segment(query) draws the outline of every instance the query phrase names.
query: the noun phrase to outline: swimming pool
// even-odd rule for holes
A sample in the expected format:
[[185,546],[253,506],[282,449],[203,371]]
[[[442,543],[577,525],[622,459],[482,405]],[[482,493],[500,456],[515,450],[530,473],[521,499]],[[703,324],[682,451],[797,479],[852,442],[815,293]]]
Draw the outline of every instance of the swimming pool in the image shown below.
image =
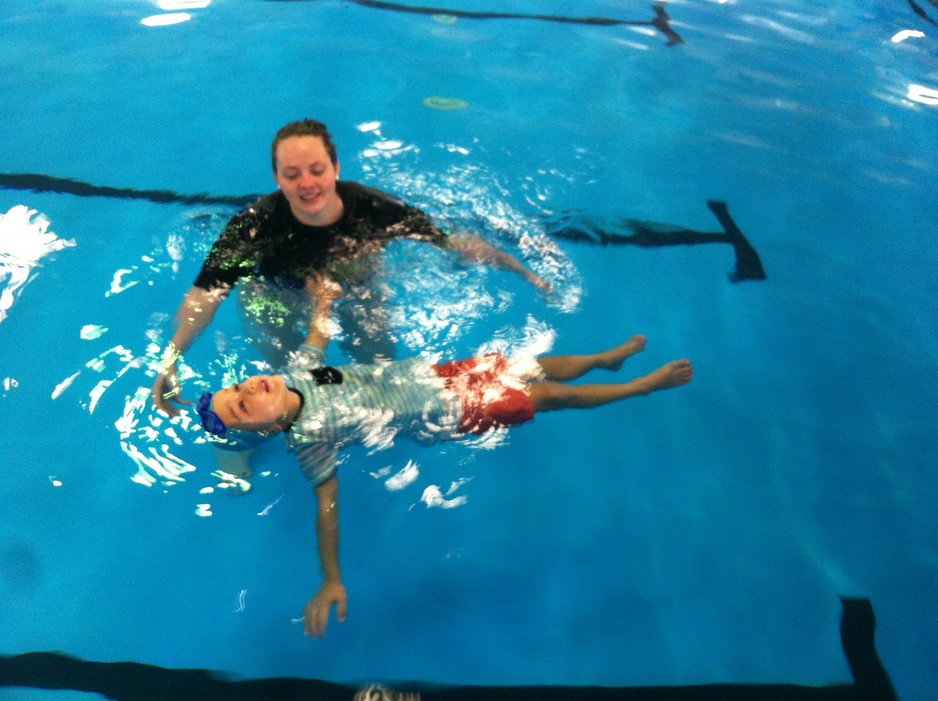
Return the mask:
[[[117,189],[73,194],[7,186],[0,190],[0,209],[19,257],[5,248],[3,290],[22,276],[0,326],[4,468],[0,473],[0,653],[59,650],[85,659],[224,670],[246,677],[297,676],[340,681],[417,679],[465,684],[661,685],[724,682],[830,683],[851,678],[836,636],[841,594],[870,597],[878,614],[878,649],[902,700],[926,699],[938,683],[938,578],[934,410],[938,389],[936,245],[936,29],[908,3],[669,3],[677,46],[655,27],[409,13],[344,2],[214,2],[175,11],[133,0],[71,4],[11,1],[2,9],[0,174],[39,174]],[[558,294],[542,299],[507,274],[461,267],[403,246],[390,251],[402,352],[435,351],[459,358],[489,342],[575,353],[646,332],[650,346],[631,368],[645,372],[670,357],[691,356],[698,372],[689,388],[600,410],[539,418],[498,444],[353,452],[342,474],[342,562],[351,598],[350,620],[311,642],[296,621],[316,581],[311,494],[298,472],[276,452],[244,496],[219,487],[209,449],[182,426],[169,428],[136,393],[150,387],[153,347],[233,205],[139,198],[129,190],[238,196],[271,191],[267,145],[280,124],[306,115],[328,122],[339,145],[344,177],[394,192],[453,226],[468,226],[511,250],[555,281]],[[729,281],[736,257],[728,244],[642,248],[556,238],[554,223],[638,219],[704,232],[722,231],[707,201],[721,200],[764,263],[767,280]],[[186,359],[205,382],[253,360],[232,306]],[[538,2],[537,14],[651,20],[649,4]],[[40,213],[63,247],[43,256]],[[188,12],[179,24],[148,27],[143,18]],[[47,698],[46,691],[3,689],[13,699]],[[532,13],[529,3],[501,2],[498,12]],[[457,9],[482,13],[493,5],[466,0]],[[391,481],[412,464],[416,479]]]

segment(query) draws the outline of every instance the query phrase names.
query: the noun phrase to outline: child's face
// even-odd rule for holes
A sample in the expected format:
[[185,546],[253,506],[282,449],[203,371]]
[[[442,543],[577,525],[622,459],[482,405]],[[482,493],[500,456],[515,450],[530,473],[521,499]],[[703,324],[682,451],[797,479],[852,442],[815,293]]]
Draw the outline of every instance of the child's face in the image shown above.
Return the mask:
[[212,409],[229,428],[258,432],[276,432],[282,429],[291,407],[291,393],[286,386],[282,377],[278,375],[271,376],[253,376],[243,382],[232,385],[215,393],[212,402]]

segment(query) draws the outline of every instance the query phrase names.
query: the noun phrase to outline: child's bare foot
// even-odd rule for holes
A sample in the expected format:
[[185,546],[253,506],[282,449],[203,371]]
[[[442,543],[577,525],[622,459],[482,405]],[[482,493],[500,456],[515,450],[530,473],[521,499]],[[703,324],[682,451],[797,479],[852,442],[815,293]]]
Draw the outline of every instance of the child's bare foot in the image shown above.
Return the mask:
[[684,385],[690,382],[693,376],[693,368],[691,362],[685,359],[670,362],[656,370],[637,380],[644,385],[643,392],[649,393],[659,390],[671,388]]
[[613,371],[618,371],[621,367],[625,359],[634,355],[642,351],[645,347],[646,341],[646,336],[639,334],[635,334],[628,341],[612,349],[600,353],[602,360],[598,366]]

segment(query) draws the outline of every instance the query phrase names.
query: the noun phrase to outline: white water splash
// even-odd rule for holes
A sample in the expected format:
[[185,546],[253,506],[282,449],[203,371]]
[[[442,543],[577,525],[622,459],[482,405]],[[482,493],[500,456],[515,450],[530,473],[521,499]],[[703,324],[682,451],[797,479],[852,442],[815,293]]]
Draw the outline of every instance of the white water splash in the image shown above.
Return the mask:
[[108,332],[108,328],[100,325],[86,324],[80,329],[80,336],[82,340],[94,340],[101,337],[103,335]]
[[24,205],[16,205],[5,214],[0,214],[0,323],[7,318],[9,310],[14,303],[22,288],[36,276],[32,274],[33,269],[40,266],[39,260],[49,254],[76,245],[74,240],[62,239],[48,229],[50,222],[42,215]]
[[247,480],[240,476],[226,472],[223,469],[212,471],[211,476],[219,480],[216,488],[224,491],[229,494],[243,494],[249,492],[252,487],[251,483]]
[[280,495],[272,502],[265,507],[262,511],[258,512],[257,516],[265,516],[269,515],[273,507],[277,505],[282,499],[284,495]]
[[385,486],[388,491],[398,491],[412,484],[419,477],[419,469],[417,464],[412,459],[397,473],[385,481]]
[[51,395],[52,400],[57,399],[74,381],[82,372],[78,371],[62,381],[55,387]]
[[445,498],[440,489],[437,485],[430,485],[424,491],[421,497],[421,502],[425,503],[428,508],[441,508],[445,509],[454,508],[465,504],[468,499],[465,495],[456,497],[449,499]]
[[139,281],[135,280],[124,282],[122,277],[135,271],[131,269],[119,269],[114,273],[109,290],[105,294],[106,298],[115,294],[119,294],[136,285]]
[[[383,144],[402,144],[399,148],[382,150],[375,144],[361,152],[361,168],[368,177],[410,203],[422,207],[444,230],[472,232],[513,253],[520,253],[520,259],[536,273],[550,282],[554,288],[547,301],[548,305],[564,313],[574,313],[579,307],[582,295],[582,284],[576,267],[546,230],[539,219],[516,208],[509,200],[514,199],[511,186],[501,182],[500,177],[483,166],[464,160],[471,152],[471,144],[439,143],[434,146],[453,155],[448,166],[437,172],[415,172],[416,158],[422,149],[416,145],[408,145],[375,129]],[[427,275],[419,275],[419,281],[427,283]],[[469,288],[462,284],[458,289],[463,293]],[[543,202],[537,202],[537,210],[543,210]],[[563,173],[551,172],[554,177],[563,177]],[[445,278],[452,284],[451,273]]]

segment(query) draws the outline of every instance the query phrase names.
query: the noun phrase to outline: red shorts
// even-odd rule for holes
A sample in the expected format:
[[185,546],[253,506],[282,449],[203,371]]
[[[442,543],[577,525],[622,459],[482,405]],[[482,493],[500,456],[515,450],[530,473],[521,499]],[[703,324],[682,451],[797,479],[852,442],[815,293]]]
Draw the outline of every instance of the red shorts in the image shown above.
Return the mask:
[[438,376],[444,379],[445,386],[459,396],[463,403],[464,411],[459,430],[465,433],[481,434],[493,428],[516,425],[531,420],[534,416],[534,408],[531,398],[525,390],[523,381],[505,375],[510,362],[499,353],[492,353],[481,356],[433,366]]

